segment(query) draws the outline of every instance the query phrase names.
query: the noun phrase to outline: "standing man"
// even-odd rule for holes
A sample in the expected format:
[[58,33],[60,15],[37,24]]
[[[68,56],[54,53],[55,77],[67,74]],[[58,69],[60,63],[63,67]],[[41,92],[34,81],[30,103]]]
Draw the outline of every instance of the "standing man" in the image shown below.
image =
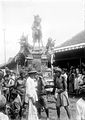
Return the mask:
[[28,116],[26,120],[38,120],[37,110],[36,105],[37,100],[38,102],[37,92],[36,91],[34,79],[36,78],[34,78],[36,74],[36,71],[32,69],[32,71],[31,69],[28,73],[28,77],[26,83],[26,96],[27,100],[26,98],[26,104],[28,99],[29,108],[28,113],[28,115],[26,116]]
[[54,82],[55,96],[56,104],[56,108],[57,112],[58,120],[60,120],[60,109],[62,105],[65,109],[67,114],[67,115],[69,119],[71,118],[70,116],[69,107],[68,109],[69,103],[67,91],[67,84],[65,78],[64,80],[64,76],[63,78],[61,74],[62,72],[61,68],[59,68],[57,67],[55,71]]
[[47,105],[47,101],[45,87],[45,83],[43,79],[42,73],[39,73],[38,76],[37,84],[37,88],[38,102],[38,107],[37,105],[38,109],[37,107],[38,111],[39,120],[41,120],[41,110],[43,107],[46,113],[47,119],[48,120],[49,120],[49,110]]
[[65,79],[67,83],[68,74],[67,76],[66,70],[67,72],[66,68],[63,68],[62,71],[62,75]]

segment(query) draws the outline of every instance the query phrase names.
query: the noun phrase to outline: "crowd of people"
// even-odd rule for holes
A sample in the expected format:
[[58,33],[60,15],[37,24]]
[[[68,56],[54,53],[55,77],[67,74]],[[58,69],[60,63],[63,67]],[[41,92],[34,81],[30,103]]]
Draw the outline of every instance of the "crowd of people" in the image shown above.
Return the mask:
[[[0,95],[3,96],[1,100],[0,99],[1,104],[0,105],[3,104],[3,98],[4,96],[5,100],[4,105],[5,108],[3,113],[8,116],[6,120],[21,120],[24,115],[26,119],[27,120],[36,120],[41,119],[41,110],[44,109],[46,113],[47,117],[47,120],[49,119],[49,112],[47,104],[46,93],[44,86],[45,88],[45,83],[43,79],[43,76],[41,72],[37,72],[35,69],[31,68],[27,69],[23,68],[20,70],[18,74],[10,70],[6,67],[5,70],[5,75],[4,73],[1,69],[0,72]],[[1,119],[1,117],[0,115],[0,120],[4,120],[6,119]]]
[[62,73],[64,76],[67,82],[67,85],[68,93],[74,96],[78,96],[80,93],[81,88],[82,90],[82,86],[84,89],[85,85],[85,70],[83,67],[80,71],[80,68],[73,66],[72,65],[69,71],[67,68],[62,68]]
[[76,105],[76,109],[75,116],[76,120],[85,120],[85,69],[83,68],[82,67],[81,72],[79,68],[76,68],[72,66],[69,72],[67,72],[67,69],[63,68],[62,69],[57,67],[57,68],[54,69],[54,89],[53,91],[55,96],[56,102],[56,108],[57,112],[58,120],[60,120],[60,109],[62,105],[65,108],[67,115],[69,119],[72,119],[72,117],[70,113],[69,106],[68,92],[70,94],[72,94],[79,97],[79,96],[81,97],[77,100]]
[[[0,70],[0,120],[21,120],[25,115],[26,120],[41,120],[41,113],[44,108],[47,118],[47,120],[49,120],[49,111],[47,97],[47,93],[45,87],[45,81],[44,81],[42,72],[38,72],[33,68],[28,69],[22,68],[19,72],[18,74],[13,71],[9,70],[6,66],[4,74],[3,70]],[[71,68],[69,73],[67,73],[66,69],[62,69],[58,67],[55,67],[54,70],[54,78],[53,76],[54,81],[54,85],[52,93],[54,97],[57,114],[57,120],[60,120],[60,108],[63,106],[65,109],[69,120],[71,120],[71,116],[69,108],[69,105],[68,92],[70,92],[70,90],[75,93],[78,94],[78,93],[82,94],[84,90],[85,82],[85,78],[84,74],[85,72],[83,70],[83,74],[80,74],[79,70],[77,67],[74,71],[74,68]],[[76,105],[78,107],[80,103],[79,101]],[[84,101],[84,97],[83,95],[81,99]],[[79,108],[78,110],[77,108],[77,113],[79,113]],[[78,119],[81,120],[83,119]],[[80,114],[79,115],[80,117]]]

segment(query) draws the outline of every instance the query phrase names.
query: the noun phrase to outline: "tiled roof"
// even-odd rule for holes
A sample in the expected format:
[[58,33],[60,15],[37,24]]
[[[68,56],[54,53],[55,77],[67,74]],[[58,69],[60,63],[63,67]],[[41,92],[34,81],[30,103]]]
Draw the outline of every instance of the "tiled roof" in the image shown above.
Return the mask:
[[83,31],[81,32],[75,36],[71,38],[71,39],[66,41],[59,46],[59,47],[63,47],[75,45],[83,43],[85,43],[85,31]]

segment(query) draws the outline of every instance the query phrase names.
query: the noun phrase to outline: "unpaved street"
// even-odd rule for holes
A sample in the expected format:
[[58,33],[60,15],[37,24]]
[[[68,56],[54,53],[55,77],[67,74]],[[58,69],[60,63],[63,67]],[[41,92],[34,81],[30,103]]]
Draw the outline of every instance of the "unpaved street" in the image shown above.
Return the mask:
[[[50,111],[49,115],[50,113],[50,120],[57,120],[56,108],[55,104],[55,100],[54,100],[53,96],[49,96],[48,99],[49,113]],[[69,106],[72,118],[72,120],[76,120],[76,105],[75,104],[78,99],[79,98],[75,98],[69,97],[70,105],[71,106]],[[66,117],[66,113],[63,107],[61,109],[61,120],[68,120],[67,115]],[[46,115],[44,111],[42,113],[42,119],[40,120],[46,120]],[[27,120],[25,118],[21,120]]]

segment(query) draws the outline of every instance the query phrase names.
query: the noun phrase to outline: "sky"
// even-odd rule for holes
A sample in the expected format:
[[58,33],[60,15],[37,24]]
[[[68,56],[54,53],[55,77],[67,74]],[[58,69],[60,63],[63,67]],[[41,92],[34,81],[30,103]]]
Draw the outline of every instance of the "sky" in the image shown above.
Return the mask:
[[18,52],[20,48],[19,42],[22,35],[24,32],[24,35],[28,35],[28,40],[29,44],[33,45],[32,38],[32,26],[34,18],[34,14],[35,15],[39,14],[42,20],[41,22],[42,32],[42,40],[44,45],[46,45],[48,38],[50,37],[54,40],[56,40],[55,45],[55,46],[59,45],[65,41],[70,39],[74,36],[80,32],[84,30],[84,22],[85,14],[84,16],[85,11],[84,6],[84,0],[0,0],[0,64],[4,63],[5,61],[7,62],[10,57],[14,57]]

